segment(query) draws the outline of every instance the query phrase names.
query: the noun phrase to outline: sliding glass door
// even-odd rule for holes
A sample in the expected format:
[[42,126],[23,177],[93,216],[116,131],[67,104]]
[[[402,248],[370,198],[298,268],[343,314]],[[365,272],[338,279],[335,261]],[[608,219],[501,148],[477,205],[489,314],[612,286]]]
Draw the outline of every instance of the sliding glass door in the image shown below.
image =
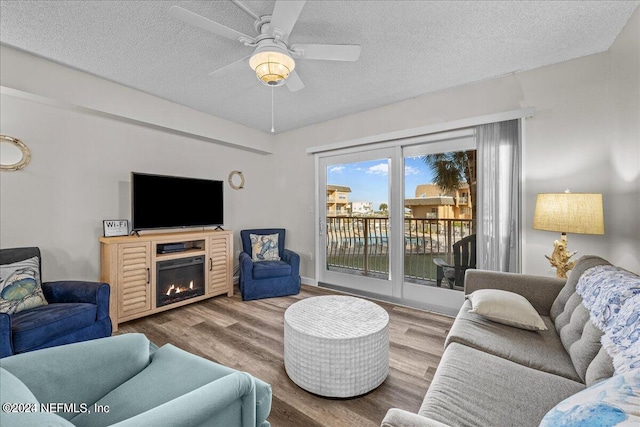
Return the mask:
[[378,294],[391,295],[392,289],[390,281],[392,268],[390,254],[391,228],[389,210],[392,200],[390,188],[392,167],[392,150],[374,150],[363,153],[339,155],[321,158],[319,168],[319,207],[320,211],[319,226],[320,253],[319,264],[321,269],[319,276],[321,282]]
[[[462,144],[450,145],[451,151],[440,151],[441,147],[430,144],[408,147],[403,150],[404,170],[404,282],[427,286],[433,286],[459,290],[463,289],[460,277],[464,275],[465,268],[476,265],[474,233],[475,228],[476,178],[476,150],[472,149],[473,141],[469,139],[468,144]],[[458,252],[458,257],[454,256],[454,244]]]

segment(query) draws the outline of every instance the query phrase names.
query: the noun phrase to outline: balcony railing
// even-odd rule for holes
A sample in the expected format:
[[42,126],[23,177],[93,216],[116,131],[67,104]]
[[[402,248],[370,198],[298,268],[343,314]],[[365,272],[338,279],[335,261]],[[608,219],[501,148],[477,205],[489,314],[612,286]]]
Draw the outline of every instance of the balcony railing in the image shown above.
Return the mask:
[[[326,257],[328,269],[366,276],[387,277],[389,269],[389,219],[385,217],[359,217],[327,216],[327,238]],[[453,265],[452,244],[471,234],[473,227],[473,220],[448,219],[422,219],[404,218],[404,280],[411,282],[432,285],[436,278],[436,267],[432,260],[434,258],[441,258]]]

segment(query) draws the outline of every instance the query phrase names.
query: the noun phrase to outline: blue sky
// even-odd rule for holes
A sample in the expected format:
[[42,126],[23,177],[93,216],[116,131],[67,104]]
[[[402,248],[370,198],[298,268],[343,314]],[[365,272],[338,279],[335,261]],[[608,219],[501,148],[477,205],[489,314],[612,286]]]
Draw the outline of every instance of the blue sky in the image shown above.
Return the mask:
[[[327,169],[327,184],[347,186],[352,190],[348,197],[350,202],[359,201],[372,202],[374,210],[378,210],[381,203],[388,203],[389,164],[386,159],[354,163],[330,165]],[[430,169],[424,163],[420,157],[407,157],[405,161],[405,198],[415,198],[415,189],[418,184],[432,183],[432,175]]]

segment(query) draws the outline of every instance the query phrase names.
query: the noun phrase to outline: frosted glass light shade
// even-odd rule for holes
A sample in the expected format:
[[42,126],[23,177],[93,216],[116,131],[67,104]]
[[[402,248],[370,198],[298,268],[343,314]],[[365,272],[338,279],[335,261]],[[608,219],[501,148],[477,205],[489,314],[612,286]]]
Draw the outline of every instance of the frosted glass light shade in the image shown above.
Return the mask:
[[274,86],[278,86],[284,83],[284,81],[295,68],[295,61],[289,56],[281,52],[275,51],[261,51],[255,53],[250,59],[249,63],[251,68],[255,71],[257,76],[260,81],[267,85]]
[[604,234],[602,194],[580,193],[538,193],[533,222],[533,229],[578,234]]

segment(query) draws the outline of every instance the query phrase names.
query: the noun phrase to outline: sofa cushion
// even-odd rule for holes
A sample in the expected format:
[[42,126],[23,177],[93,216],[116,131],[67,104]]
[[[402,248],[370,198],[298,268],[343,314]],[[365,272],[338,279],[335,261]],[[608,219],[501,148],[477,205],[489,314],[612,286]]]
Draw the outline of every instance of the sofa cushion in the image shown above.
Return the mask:
[[253,268],[253,279],[262,279],[276,277],[285,277],[291,275],[291,266],[283,261],[265,261],[261,262],[254,263]]
[[560,330],[560,338],[565,348],[569,354],[575,369],[583,382],[585,381],[587,368],[598,353],[602,346],[600,340],[603,333],[589,321],[589,311],[580,303],[573,312],[569,323]]
[[9,314],[13,314],[28,309],[48,304],[41,289],[41,283],[39,265],[39,258],[38,256],[9,264],[0,265],[0,312]]
[[601,347],[597,355],[589,365],[586,372],[585,378],[585,382],[588,387],[596,383],[612,376],[614,372],[613,360],[604,347]]
[[[144,369],[149,364],[149,342],[143,334],[134,333],[53,347],[24,353],[0,359],[0,366],[10,372],[22,381],[41,403],[64,403],[80,405],[84,403],[90,406],[110,391],[124,383]],[[78,414],[70,412],[60,412],[57,414],[68,420]]]
[[565,305],[569,299],[575,292],[576,287],[581,275],[587,270],[598,265],[610,265],[609,262],[600,257],[589,255],[583,256],[577,261],[568,278],[565,285],[556,298],[551,308],[550,315],[551,319],[556,323],[556,317],[565,310]]
[[584,390],[562,401],[546,414],[541,423],[540,427],[565,426],[640,426],[640,368],[624,374],[617,375]]
[[563,346],[559,336],[548,316],[540,316],[549,329],[544,331],[534,331],[519,329],[493,322],[474,313],[468,313],[471,306],[470,301],[465,301],[446,339],[445,346],[455,343],[463,344],[532,368],[558,375],[577,381],[581,381],[569,356]]
[[53,303],[17,313],[11,317],[14,353],[18,353],[30,350],[54,339],[95,323],[97,312],[97,305],[88,303]]
[[[0,425],[9,426],[41,426],[64,427],[73,425],[61,417],[53,413],[45,412],[41,412],[39,403],[33,394],[22,381],[5,369],[0,368],[0,401],[3,405],[0,414]],[[4,407],[6,403],[19,406],[13,406]]]
[[559,376],[539,371],[481,351],[456,343],[451,343],[446,349],[440,364],[418,414],[452,426],[537,426],[545,414],[559,402],[585,388],[582,384]]
[[493,289],[482,289],[473,292],[465,298],[471,301],[472,307],[470,312],[475,313],[493,321],[518,328],[530,330],[546,330],[547,328],[540,316],[526,298],[518,294],[508,291]]
[[[102,398],[96,403],[118,409],[105,413],[81,414],[72,419],[73,424],[77,426],[86,426],[109,425],[128,419],[148,410],[155,408],[220,378],[231,374],[237,371],[189,353],[168,344],[158,349],[153,355],[151,363],[145,369],[125,383],[115,389]],[[271,405],[271,389],[269,385],[255,378],[256,388],[256,416],[260,423],[266,419],[269,413]]]

